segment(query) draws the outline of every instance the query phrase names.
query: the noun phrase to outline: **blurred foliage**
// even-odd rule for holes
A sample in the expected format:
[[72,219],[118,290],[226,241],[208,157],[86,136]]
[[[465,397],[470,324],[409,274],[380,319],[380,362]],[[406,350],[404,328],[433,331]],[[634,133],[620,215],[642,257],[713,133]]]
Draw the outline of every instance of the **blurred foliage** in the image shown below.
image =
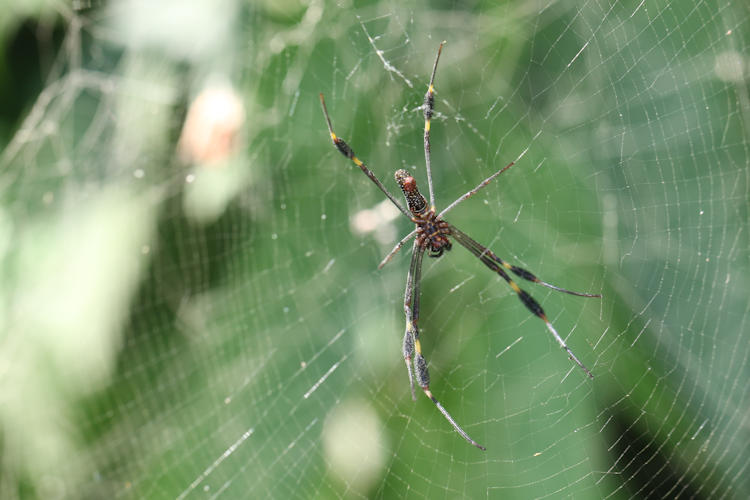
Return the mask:
[[[1,498],[396,497],[747,497],[747,386],[748,256],[748,6],[718,2],[399,2],[129,1],[119,2],[0,2],[7,15],[0,24],[0,157],[3,350],[0,356]],[[406,250],[380,272],[376,264],[410,228],[408,220],[381,221],[381,233],[358,233],[352,217],[383,200],[376,187],[330,146],[317,95],[325,93],[335,128],[391,189],[396,168],[409,168],[424,186],[421,103],[438,42],[447,40],[438,72],[432,151],[438,209],[511,161],[517,165],[449,215],[451,222],[507,259],[566,289],[604,293],[602,301],[576,298],[525,285],[596,378],[588,381],[500,280],[459,247],[437,261],[425,259],[421,325],[434,393],[487,452],[467,446],[423,395],[411,402],[401,351]]]

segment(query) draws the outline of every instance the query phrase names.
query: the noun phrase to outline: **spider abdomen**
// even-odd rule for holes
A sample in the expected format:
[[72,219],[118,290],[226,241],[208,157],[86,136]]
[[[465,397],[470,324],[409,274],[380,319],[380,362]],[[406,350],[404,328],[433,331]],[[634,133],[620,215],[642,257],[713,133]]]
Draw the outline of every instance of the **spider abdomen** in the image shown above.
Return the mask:
[[409,211],[416,217],[422,216],[428,211],[428,205],[426,200],[423,195],[419,192],[415,179],[405,169],[400,169],[395,172],[395,179],[399,185],[405,197]]

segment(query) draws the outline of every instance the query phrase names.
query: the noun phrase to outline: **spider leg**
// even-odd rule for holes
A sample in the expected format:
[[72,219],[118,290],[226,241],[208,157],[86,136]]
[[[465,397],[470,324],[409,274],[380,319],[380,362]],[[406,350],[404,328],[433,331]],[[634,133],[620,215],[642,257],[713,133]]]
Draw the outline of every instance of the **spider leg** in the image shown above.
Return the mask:
[[435,205],[431,169],[430,127],[431,120],[434,110],[434,81],[437,67],[443,46],[446,42],[442,41],[439,46],[434,63],[431,77],[428,89],[425,95],[423,105],[423,112],[425,121],[424,132],[424,144],[426,167],[428,182],[428,187],[430,199],[430,206],[433,211],[435,210]]
[[382,269],[392,258],[403,246],[407,242],[416,234],[417,230],[415,229],[399,241],[396,245],[389,253],[380,263],[378,266],[378,269]]
[[320,92],[319,97],[332,141],[334,145],[343,155],[352,160],[372,182],[376,184],[378,187],[399,210],[406,216],[411,219],[411,214],[389,193],[385,187],[374,174],[355,154],[349,145],[342,139],[336,136],[333,131],[331,121],[325,103],[323,94]]
[[477,193],[481,189],[489,184],[494,179],[515,164],[512,162],[510,163],[487,178],[474,188],[463,195],[457,199],[440,212],[437,217],[440,218],[449,211],[465,200]]
[[414,292],[421,274],[421,266],[424,250],[415,239],[413,246],[411,262],[407,277],[404,299],[404,311],[406,319],[406,325],[403,343],[403,354],[409,377],[412,400],[416,401],[414,385],[414,377],[412,369],[412,362],[414,358],[415,342],[418,332],[417,326],[419,302],[414,300]]
[[596,298],[601,298],[601,294],[593,294],[568,290],[540,280],[532,273],[520,267],[509,264],[493,254],[490,253],[489,256],[494,258],[504,267],[523,279],[539,284],[554,290],[576,296]]
[[[413,399],[414,397],[413,377],[415,376],[418,384],[429,399],[435,404],[438,409],[453,427],[467,442],[484,451],[486,448],[474,441],[458,424],[431,392],[429,388],[430,378],[426,361],[422,354],[418,328],[420,283],[422,259],[424,254],[425,248],[417,238],[414,243],[411,263],[407,280],[405,295],[404,308],[406,316],[406,328],[403,348],[405,360],[409,374]],[[410,363],[413,357],[414,376]]]
[[[527,280],[534,281],[535,276],[527,271],[510,265],[498,257],[488,249],[475,241],[466,234],[451,226],[451,233],[456,240],[478,258],[489,268],[501,276],[515,292],[530,312],[544,321],[547,327],[553,335],[558,343],[568,354],[571,359],[592,379],[593,375],[585,365],[576,357],[549,321],[541,305],[530,295],[515,283],[504,269],[508,269]],[[551,288],[572,294],[590,297],[599,297],[599,295],[580,294],[555,287]],[[548,285],[537,279],[537,283]]]
[[[453,234],[460,233],[460,236],[465,239],[466,243],[471,245],[483,255],[523,279],[529,281],[536,283],[554,290],[576,296],[595,298],[601,298],[601,294],[593,294],[573,291],[556,286],[541,280],[528,270],[519,267],[508,263],[496,255],[491,251],[475,241],[467,235],[457,230],[455,227],[451,226]],[[475,255],[480,256],[477,252],[472,251]],[[465,246],[467,244],[461,243]]]

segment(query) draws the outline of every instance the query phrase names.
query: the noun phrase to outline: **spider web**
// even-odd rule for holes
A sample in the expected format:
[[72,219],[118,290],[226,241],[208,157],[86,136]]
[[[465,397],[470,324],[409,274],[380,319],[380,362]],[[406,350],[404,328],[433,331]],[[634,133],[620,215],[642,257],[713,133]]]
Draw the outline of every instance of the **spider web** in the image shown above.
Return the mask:
[[[4,141],[0,165],[3,272],[2,427],[3,458],[0,496],[102,498],[374,497],[475,498],[745,497],[750,493],[748,300],[748,60],[750,12],[740,1],[510,2],[494,5],[320,2],[299,3],[143,2],[133,0],[103,6],[40,4],[34,12],[15,7],[0,32],[10,41],[23,15],[61,28],[40,84]],[[424,259],[420,327],[434,393],[486,453],[464,443],[424,395],[412,403],[401,353],[404,285],[410,252],[403,250],[383,270],[376,264],[411,227],[365,177],[331,147],[317,96],[325,93],[334,128],[392,191],[397,167],[412,171],[425,192],[421,105],[435,51],[447,39],[437,74],[432,146],[436,203],[439,210],[512,160],[517,164],[446,218],[501,257],[560,287],[604,295],[601,300],[569,296],[524,282],[573,351],[596,375],[591,381],[570,361],[538,319],[530,315],[506,284],[458,245],[439,259]]]

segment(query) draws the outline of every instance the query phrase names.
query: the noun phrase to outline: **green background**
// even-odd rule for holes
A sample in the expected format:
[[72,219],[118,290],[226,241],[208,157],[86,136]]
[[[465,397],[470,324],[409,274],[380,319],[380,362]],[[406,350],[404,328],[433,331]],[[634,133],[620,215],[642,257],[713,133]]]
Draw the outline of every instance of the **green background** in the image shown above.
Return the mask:
[[[750,9],[740,2],[388,2],[221,2],[2,2],[0,73],[0,223],[2,347],[0,352],[1,498],[325,498],[352,497],[466,498],[747,497],[748,448],[748,212]],[[529,314],[505,283],[458,245],[438,260],[424,259],[421,340],[432,374],[432,391],[486,452],[467,446],[423,395],[412,403],[401,353],[403,290],[409,256],[405,250],[381,271],[376,264],[411,227],[407,219],[383,220],[377,233],[356,232],[352,220],[384,199],[371,182],[331,146],[317,95],[325,93],[334,128],[393,192],[393,171],[408,168],[426,192],[420,109],[435,52],[441,40],[447,40],[438,70],[432,143],[435,196],[440,209],[512,160],[516,165],[449,215],[451,222],[502,257],[565,289],[604,294],[602,300],[573,297],[525,283],[571,348],[596,376],[591,381],[567,359],[539,320]],[[180,135],[191,105],[206,88],[230,89],[245,113],[229,156],[216,163],[181,156]]]

